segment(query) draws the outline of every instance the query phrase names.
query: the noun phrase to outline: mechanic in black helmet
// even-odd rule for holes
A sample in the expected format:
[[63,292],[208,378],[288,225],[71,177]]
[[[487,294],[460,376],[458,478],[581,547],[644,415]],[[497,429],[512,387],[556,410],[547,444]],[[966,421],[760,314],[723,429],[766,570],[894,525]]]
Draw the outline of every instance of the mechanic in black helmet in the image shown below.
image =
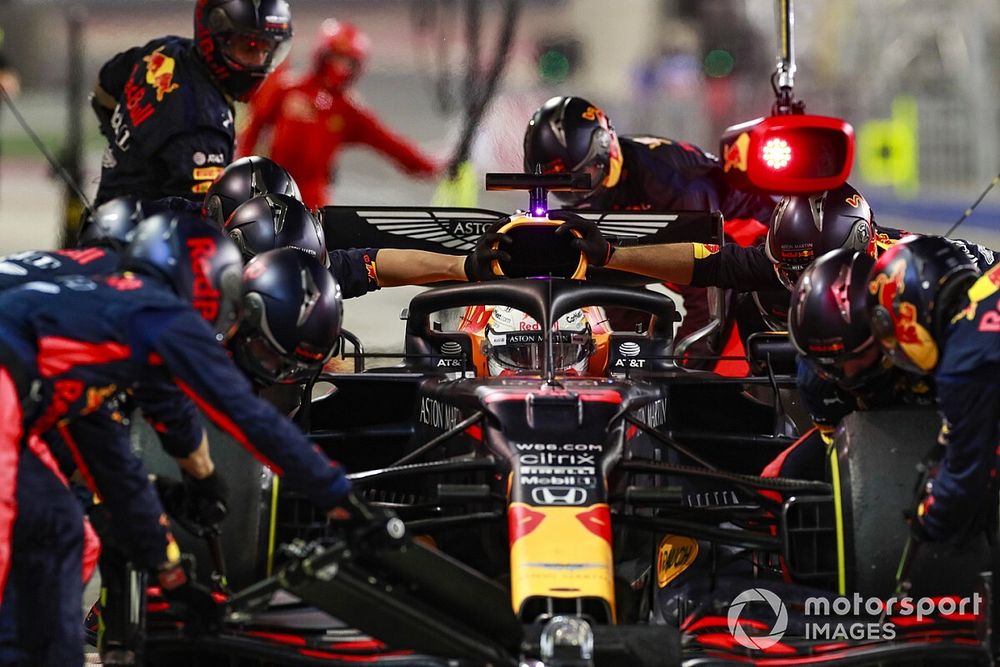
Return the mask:
[[896,405],[932,405],[934,396],[932,384],[927,379],[893,367],[874,339],[867,307],[868,279],[875,262],[866,252],[846,248],[825,254],[804,270],[792,290],[787,323],[790,339],[799,355],[797,362],[797,384],[800,396],[814,423],[814,427],[806,432],[767,466],[762,474],[766,476],[812,479],[826,479],[826,446],[832,445],[834,431],[841,419],[852,412]]
[[[101,494],[101,509],[114,515],[113,527],[117,542],[130,545],[129,557],[153,570],[166,566],[177,549],[161,506],[141,464],[132,452],[123,410],[110,405],[48,431],[41,437],[57,463],[49,470],[33,457],[25,457],[18,490],[23,521],[40,540],[44,536],[50,549],[23,564],[28,583],[16,584],[16,576],[9,579],[0,613],[0,663],[66,664],[64,650],[82,644],[82,630],[77,618],[77,603],[62,596],[81,582],[81,570],[56,555],[82,549],[82,581],[88,581],[99,556],[107,553],[87,522],[81,517],[77,499],[62,492],[64,481],[77,469],[92,492]],[[128,236],[144,215],[143,207],[132,197],[115,198],[96,208],[86,219],[76,249],[56,251],[26,251],[0,258],[0,292],[34,281],[49,281],[58,277],[116,272]],[[146,418],[157,424],[163,446],[191,476],[208,477],[211,461],[195,454],[203,436],[196,409],[177,392],[146,392],[143,398]],[[53,624],[19,623],[17,619],[45,617],[47,610],[62,604],[67,611]],[[103,541],[110,537],[98,520],[94,520]],[[37,496],[51,497],[52,504],[37,503]],[[17,597],[16,588],[26,589],[29,593]]]
[[316,258],[293,248],[280,248],[260,254],[249,262],[244,269],[242,281],[244,317],[230,344],[235,362],[260,386],[306,382],[316,376],[335,351],[339,339],[343,314],[341,291],[335,280]]
[[212,182],[233,159],[235,138],[233,102],[246,101],[286,56],[290,47],[292,32],[290,10],[285,0],[197,0],[194,12],[195,39],[167,36],[118,54],[101,68],[91,101],[109,145],[102,160],[102,174],[95,202],[100,203],[116,196],[131,194],[147,200],[175,195],[199,201]]
[[[775,202],[769,197],[737,190],[730,186],[724,176],[721,161],[689,143],[659,137],[643,136],[619,137],[604,112],[597,106],[580,97],[552,97],[534,113],[527,126],[524,141],[524,170],[529,173],[587,172],[594,188],[589,192],[556,192],[552,193],[570,208],[585,208],[601,210],[674,211],[721,211],[726,221],[726,234],[730,241],[746,245],[763,236]],[[689,288],[690,281],[668,279],[684,297],[687,314],[677,335],[682,337],[708,324],[708,304],[703,291]],[[561,220],[562,212],[553,212],[549,218]]]
[[[877,226],[870,205],[856,189],[846,183],[837,188],[812,195],[786,196],[779,201],[769,221],[765,242],[761,246],[743,247],[732,243],[719,247],[696,243],[676,243],[617,248],[609,245],[596,225],[581,218],[570,220],[564,225],[579,232],[584,237],[573,242],[579,247],[588,249],[588,259],[593,265],[629,271],[675,283],[719,287],[747,292],[759,291],[762,310],[771,311],[775,320],[781,319],[781,304],[803,270],[822,254],[843,248],[864,252],[873,258],[909,233],[901,230]],[[999,259],[993,250],[965,241],[950,240],[982,268],[991,266]]]
[[[142,222],[122,261],[123,273],[94,278],[74,277],[32,282],[0,295],[0,391],[5,396],[0,448],[3,457],[0,514],[0,581],[5,581],[11,562],[11,529],[18,517],[15,503],[18,457],[39,458],[26,435],[39,434],[98,408],[107,397],[137,382],[175,384],[225,431],[322,508],[332,509],[343,499],[350,486],[339,467],[327,459],[270,406],[255,397],[250,387],[218,343],[235,330],[239,315],[241,259],[238,251],[220,232],[198,218],[159,215]],[[187,581],[183,570],[175,566],[160,574],[161,585],[172,590]],[[28,558],[32,552],[30,542],[16,549],[15,558]],[[35,617],[33,624],[54,624],[56,619]],[[83,664],[81,654],[58,664]],[[78,610],[81,585],[74,593]],[[26,533],[18,527],[15,538]]]
[[939,237],[907,238],[880,257],[871,274],[867,296],[873,335],[897,368],[934,379],[938,408],[943,417],[943,458],[934,470],[909,523],[917,539],[962,541],[994,519],[997,502],[997,447],[1000,440],[1000,267],[993,267],[981,275],[963,251]]
[[237,207],[255,197],[267,194],[279,194],[291,196],[301,201],[299,188],[288,172],[281,166],[269,158],[258,156],[249,156],[238,159],[227,166],[219,176],[209,187],[205,195],[202,212],[205,217],[222,228]]

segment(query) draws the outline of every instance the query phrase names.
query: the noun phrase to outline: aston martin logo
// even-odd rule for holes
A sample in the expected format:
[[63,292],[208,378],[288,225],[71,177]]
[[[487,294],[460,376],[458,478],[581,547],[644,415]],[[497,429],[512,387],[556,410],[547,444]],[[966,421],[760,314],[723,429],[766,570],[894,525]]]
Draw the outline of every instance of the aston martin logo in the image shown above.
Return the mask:
[[[499,213],[472,210],[456,211],[385,209],[357,209],[356,214],[378,230],[394,235],[433,242],[458,251],[472,251],[475,241],[503,216]],[[582,216],[599,224],[603,231],[618,238],[638,238],[656,233],[678,219],[679,215],[662,213],[648,214],[633,212],[592,213],[577,211]]]

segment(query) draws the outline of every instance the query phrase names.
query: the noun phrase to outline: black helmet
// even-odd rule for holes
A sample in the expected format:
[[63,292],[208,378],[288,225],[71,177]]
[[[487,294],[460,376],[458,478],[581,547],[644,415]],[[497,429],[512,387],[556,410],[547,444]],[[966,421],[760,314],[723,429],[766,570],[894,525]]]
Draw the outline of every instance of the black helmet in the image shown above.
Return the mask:
[[261,252],[282,247],[291,247],[316,257],[324,266],[328,266],[329,260],[325,245],[325,236],[321,225],[302,202],[289,195],[269,194],[253,198],[237,207],[226,223],[224,230],[240,249],[246,262]]
[[[875,262],[866,252],[842,249],[824,255],[803,271],[792,291],[788,320],[789,339],[801,356],[815,366],[825,375],[837,380],[845,379],[839,364],[860,357],[875,347],[867,307],[868,276]],[[872,370],[879,369],[879,365],[873,363]]]
[[868,287],[868,299],[873,334],[892,359],[894,365],[914,373],[928,374],[934,370],[940,357],[938,346],[945,322],[949,319],[959,302],[959,297],[980,273],[967,254],[944,238],[935,236],[914,237],[910,236],[889,248],[875,264]]
[[772,213],[765,246],[766,255],[774,264],[780,280],[788,289],[792,288],[801,272],[817,258],[831,251],[844,248],[866,252],[874,258],[875,252],[874,222],[870,206],[857,190],[845,183],[838,188],[809,196],[786,196],[781,199]]
[[284,168],[269,158],[257,156],[250,156],[236,160],[226,167],[223,172],[208,188],[204,201],[205,217],[223,227],[225,222],[238,206],[256,196],[273,193],[289,195],[301,200],[300,192],[296,183]]
[[240,280],[242,269],[242,260],[238,249],[223,233],[199,217],[182,213],[169,214],[163,213],[151,216],[139,224],[122,258],[122,270],[154,276],[163,280],[181,297],[190,300],[195,309],[213,326],[219,340],[224,342],[234,331],[240,315]]
[[240,101],[246,101],[268,75],[283,61],[291,47],[292,27],[289,6],[285,0],[197,0],[195,11],[195,39],[200,55],[218,82],[228,94]]
[[616,134],[607,117],[601,109],[581,97],[553,97],[534,113],[526,129],[524,141],[524,169],[526,173],[588,172],[591,176],[593,189],[590,193],[554,192],[557,198],[569,203],[582,203],[607,187],[613,187],[618,181],[622,163],[621,150]]
[[119,252],[124,249],[128,242],[128,238],[138,224],[146,217],[141,200],[135,197],[126,195],[114,198],[100,205],[83,220],[78,242],[78,247],[105,247]]
[[336,349],[340,334],[343,310],[340,287],[329,271],[313,257],[292,248],[279,248],[258,255],[244,268],[242,286],[245,316],[232,344],[235,362],[246,372],[264,384],[303,382],[315,376]]

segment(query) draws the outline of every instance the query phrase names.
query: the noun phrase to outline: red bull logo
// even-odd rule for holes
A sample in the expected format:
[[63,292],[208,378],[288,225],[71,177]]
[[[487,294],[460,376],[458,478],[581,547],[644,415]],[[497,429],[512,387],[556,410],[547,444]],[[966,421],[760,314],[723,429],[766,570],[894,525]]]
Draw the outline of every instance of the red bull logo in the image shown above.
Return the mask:
[[844,200],[847,204],[855,208],[859,208],[864,201],[860,194],[855,194],[850,197]]
[[156,94],[157,102],[162,101],[165,95],[177,90],[180,86],[173,81],[176,62],[174,58],[165,55],[162,51],[164,47],[160,47],[143,59],[146,64],[146,83],[152,87]]
[[890,316],[893,328],[892,340],[883,339],[883,344],[889,347],[899,347],[904,355],[921,369],[928,371],[936,366],[938,358],[938,351],[936,343],[928,331],[917,319],[917,309],[913,303],[903,300],[901,296],[905,289],[904,277],[906,269],[906,260],[900,260],[875,276],[869,287],[871,294],[876,295],[878,303]]
[[219,308],[219,292],[214,287],[209,276],[211,258],[215,255],[217,248],[215,241],[209,238],[193,238],[187,240],[193,277],[192,294],[192,304],[207,321],[214,322],[218,316]]
[[724,145],[723,156],[724,163],[723,168],[724,172],[729,172],[732,168],[746,173],[748,166],[748,151],[750,140],[749,134],[745,132],[740,134],[732,144]]

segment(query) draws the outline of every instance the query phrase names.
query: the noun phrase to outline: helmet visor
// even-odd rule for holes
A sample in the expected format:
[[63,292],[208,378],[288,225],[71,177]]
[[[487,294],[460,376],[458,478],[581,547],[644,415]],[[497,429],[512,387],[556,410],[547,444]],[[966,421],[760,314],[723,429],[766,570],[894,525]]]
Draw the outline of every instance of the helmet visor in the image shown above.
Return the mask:
[[259,332],[251,332],[240,337],[237,344],[239,351],[237,358],[241,367],[257,379],[269,384],[296,384],[306,382],[314,377],[321,371],[326,359],[306,360],[290,355],[283,354],[278,350]]
[[246,71],[268,73],[274,70],[287,56],[291,47],[291,41],[287,39],[277,39],[270,36],[253,33],[233,33],[226,36],[222,41],[222,52],[228,61]]
[[[545,353],[543,335],[541,331],[498,333],[488,330],[487,337],[490,343],[490,353],[494,360],[506,368],[521,371],[541,371]],[[591,348],[591,335],[585,332],[553,332],[553,366],[557,371],[569,369],[587,359]]]

